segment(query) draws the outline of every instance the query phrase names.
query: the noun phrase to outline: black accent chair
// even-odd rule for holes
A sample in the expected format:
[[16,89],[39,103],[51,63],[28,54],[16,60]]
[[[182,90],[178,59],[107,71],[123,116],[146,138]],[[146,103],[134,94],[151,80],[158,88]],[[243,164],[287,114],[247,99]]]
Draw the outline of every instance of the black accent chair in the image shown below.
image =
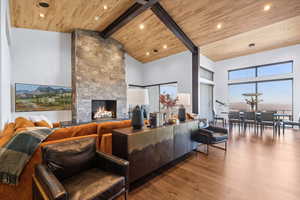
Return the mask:
[[113,156],[96,151],[96,138],[84,138],[76,140],[53,144],[49,144],[42,148],[43,164],[36,165],[35,174],[33,178],[33,199],[38,200],[45,195],[48,199],[53,200],[111,200],[123,195],[124,195],[127,200],[128,184],[129,162]]
[[[210,154],[209,153],[209,146],[220,149],[226,151],[227,151],[228,132],[227,129],[218,127],[210,126],[206,128],[200,128],[192,134],[192,140],[198,143],[206,144],[206,155]],[[221,143],[225,143],[225,148],[219,147],[220,146],[215,146],[215,144],[219,144]]]

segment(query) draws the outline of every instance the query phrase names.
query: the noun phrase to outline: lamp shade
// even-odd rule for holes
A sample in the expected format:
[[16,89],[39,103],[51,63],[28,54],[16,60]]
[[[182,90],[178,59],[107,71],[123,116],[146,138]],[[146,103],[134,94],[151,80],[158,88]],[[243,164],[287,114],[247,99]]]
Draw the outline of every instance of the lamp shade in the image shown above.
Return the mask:
[[147,89],[143,89],[129,88],[127,92],[127,99],[128,105],[134,105],[132,106],[139,105],[147,105],[149,104],[149,100],[148,91]]
[[188,93],[179,93],[178,96],[178,102],[177,104],[179,105],[190,106],[190,101],[191,103],[190,98],[190,94]]

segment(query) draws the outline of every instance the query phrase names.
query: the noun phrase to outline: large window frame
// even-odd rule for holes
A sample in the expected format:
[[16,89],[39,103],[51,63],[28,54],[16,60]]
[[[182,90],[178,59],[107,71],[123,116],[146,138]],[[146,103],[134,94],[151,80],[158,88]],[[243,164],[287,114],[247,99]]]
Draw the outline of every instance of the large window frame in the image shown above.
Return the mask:
[[[251,84],[255,84],[255,92],[258,93],[258,84],[264,82],[272,82],[289,80],[292,81],[292,116],[294,116],[294,78],[289,76],[289,74],[293,74],[294,72],[294,62],[293,60],[289,60],[289,61],[280,62],[263,65],[259,65],[250,67],[241,68],[232,70],[228,70],[228,81],[232,81],[232,83],[228,83],[228,86],[233,85]],[[258,76],[258,70],[259,68],[269,66],[281,64],[285,64],[287,63],[291,63],[292,67],[292,72],[287,74],[280,74],[279,76],[286,75],[287,75],[286,78],[280,78],[270,79],[266,78],[266,80],[264,80],[264,77],[270,77],[268,76]],[[244,69],[255,69],[255,77],[251,77],[250,80],[252,81],[242,81],[246,79],[236,79],[230,80],[230,72],[235,71],[243,70]],[[259,109],[258,105],[256,103],[256,108]],[[259,80],[255,79],[257,78],[261,78]],[[270,75],[273,76],[277,76],[279,75]],[[248,79],[250,78],[245,78]]]
[[[249,67],[241,68],[230,70],[228,70],[228,80],[231,81],[237,81],[242,79],[230,79],[230,72],[238,71],[243,70],[251,69],[255,69],[255,76],[253,77],[249,77],[251,78],[255,78],[262,77],[264,76],[258,76],[258,69],[264,67],[275,65],[285,64],[287,63],[291,63],[292,67],[292,71],[288,74],[293,74],[294,72],[294,62],[293,60],[289,60],[289,61],[280,62],[268,64],[262,65],[251,66]],[[280,74],[283,75],[287,75],[285,74]],[[270,75],[273,76],[277,76],[275,75]]]
[[[258,85],[259,83],[268,82],[286,81],[288,81],[286,80],[292,81],[292,85],[294,85],[294,79],[292,78],[288,78],[284,79],[280,79],[272,80],[256,81],[243,82],[239,83],[232,83],[228,84],[229,86],[232,85],[236,85],[251,84],[255,84],[255,93],[258,93]],[[292,88],[292,117],[294,113],[294,88]],[[259,109],[258,103],[257,105],[256,103],[256,108]]]

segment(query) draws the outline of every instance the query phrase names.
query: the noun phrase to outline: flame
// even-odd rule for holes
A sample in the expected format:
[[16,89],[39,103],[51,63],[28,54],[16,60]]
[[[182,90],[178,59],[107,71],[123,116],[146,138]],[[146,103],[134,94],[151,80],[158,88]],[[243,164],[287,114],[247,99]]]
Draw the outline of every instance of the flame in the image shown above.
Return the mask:
[[113,112],[111,111],[107,111],[104,106],[100,106],[102,107],[99,107],[97,111],[94,115],[95,120],[97,118],[112,118],[113,116]]

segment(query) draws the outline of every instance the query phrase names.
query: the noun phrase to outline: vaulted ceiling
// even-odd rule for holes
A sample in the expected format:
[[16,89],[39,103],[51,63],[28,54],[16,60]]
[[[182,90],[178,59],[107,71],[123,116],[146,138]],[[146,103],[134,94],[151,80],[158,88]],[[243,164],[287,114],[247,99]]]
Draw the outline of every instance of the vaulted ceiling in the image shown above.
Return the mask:
[[[300,43],[300,0],[161,0],[160,2],[165,9],[182,29],[199,48],[203,54],[215,61],[286,46]],[[101,31],[131,6],[135,3],[135,0],[28,0],[11,0],[12,25],[18,27],[63,32],[71,32],[77,28],[90,30]],[[141,62],[147,62],[151,61],[187,50],[185,46],[170,32],[149,9],[131,21],[111,36],[121,42],[124,46],[127,52]],[[38,6],[41,1],[49,3],[50,7],[46,8]],[[256,43],[255,47],[249,48],[249,43]],[[263,10],[266,5],[271,6],[268,11]],[[140,29],[140,24],[144,24],[144,28]],[[152,50],[158,50],[157,54]]]

